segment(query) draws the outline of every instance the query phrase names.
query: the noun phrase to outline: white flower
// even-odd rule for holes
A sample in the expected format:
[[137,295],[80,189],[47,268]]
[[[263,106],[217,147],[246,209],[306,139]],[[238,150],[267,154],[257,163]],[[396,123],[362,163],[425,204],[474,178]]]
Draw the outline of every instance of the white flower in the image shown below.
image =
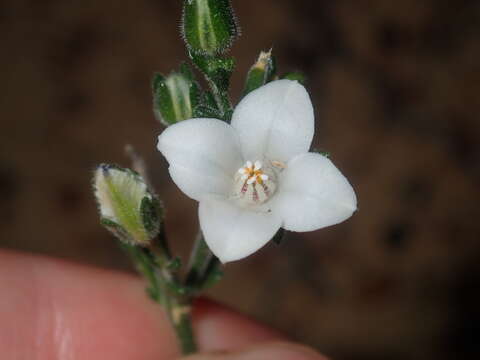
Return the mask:
[[314,116],[311,101],[304,87],[295,81],[280,80],[271,82],[248,94],[238,105],[233,114],[231,125],[220,120],[201,118],[182,121],[165,129],[158,139],[158,148],[169,162],[169,171],[173,180],[186,195],[199,202],[199,220],[206,242],[214,254],[223,262],[238,260],[251,254],[266,244],[282,226],[286,230],[299,232],[310,231],[339,223],[350,217],[356,209],[356,196],[350,184],[329,159],[319,154],[308,152],[314,133]]

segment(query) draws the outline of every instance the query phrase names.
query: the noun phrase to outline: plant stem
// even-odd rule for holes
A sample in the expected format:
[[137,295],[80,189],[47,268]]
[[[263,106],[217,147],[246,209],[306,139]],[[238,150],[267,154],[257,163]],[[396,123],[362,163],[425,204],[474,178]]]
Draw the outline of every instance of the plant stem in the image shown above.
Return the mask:
[[208,74],[204,74],[205,77],[209,85],[211,90],[218,108],[222,115],[223,120],[229,121],[229,114],[232,109],[232,105],[228,95],[225,91],[221,90],[217,83],[213,79],[212,80]]
[[183,285],[178,280],[174,273],[167,268],[169,259],[160,249],[151,249],[134,246],[122,243],[122,247],[128,254],[134,263],[138,271],[149,284],[147,291],[152,299],[164,308],[171,323],[179,344],[182,354],[186,355],[194,353],[197,349],[191,323],[191,305],[192,297],[188,296],[183,290]]
[[197,284],[203,280],[209,263],[213,256],[204,239],[203,234],[199,232],[195,240],[194,244],[190,258],[188,267],[188,271],[186,279],[186,286],[192,286]]
[[161,248],[154,250],[155,256],[157,260],[157,268],[156,277],[157,281],[164,285],[163,290],[164,296],[159,298],[159,304],[163,306],[167,313],[178,342],[182,355],[188,355],[197,351],[197,348],[191,322],[191,304],[192,298],[186,294],[185,287],[179,280],[177,274],[172,270],[168,268],[170,261],[172,260],[165,234],[161,231],[156,242]]
[[182,354],[186,355],[194,353],[197,351],[197,347],[192,327],[191,310],[191,302],[190,298],[173,296],[169,298],[168,313],[171,323],[176,335]]

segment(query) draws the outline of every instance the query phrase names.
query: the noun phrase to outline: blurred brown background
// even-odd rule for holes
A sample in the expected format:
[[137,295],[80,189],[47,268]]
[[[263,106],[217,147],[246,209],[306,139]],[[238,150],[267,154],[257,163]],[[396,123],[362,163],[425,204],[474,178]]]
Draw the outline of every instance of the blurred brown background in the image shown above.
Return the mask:
[[[480,163],[480,1],[406,0],[401,2],[383,1],[235,0],[234,4],[244,33],[231,52],[239,61],[231,92],[237,100],[247,70],[260,51],[273,46],[281,72],[298,69],[305,71],[317,114],[316,147],[326,150],[357,190],[360,210],[349,221],[331,228],[294,236],[281,246],[271,245],[246,260],[227,265],[225,279],[211,291],[212,296],[290,333],[295,338],[315,346],[336,359],[472,359],[480,356],[480,245],[479,241]],[[167,228],[175,247],[184,253],[197,229],[196,203],[184,197],[168,178],[166,164],[154,146],[161,127],[151,115],[150,77],[154,71],[167,73],[186,57],[178,31],[181,1],[175,0],[100,1],[4,0],[0,2],[0,226],[0,245],[115,268],[129,269],[129,264],[108,233],[99,226],[90,187],[91,170],[100,162],[113,162],[128,166],[122,147],[129,142],[148,160],[153,180],[168,209]]]

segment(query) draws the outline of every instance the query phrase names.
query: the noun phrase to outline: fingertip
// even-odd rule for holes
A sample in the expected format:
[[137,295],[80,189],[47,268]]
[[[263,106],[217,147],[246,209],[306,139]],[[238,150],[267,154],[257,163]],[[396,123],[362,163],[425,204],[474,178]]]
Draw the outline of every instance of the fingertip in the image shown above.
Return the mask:
[[[89,359],[105,359],[104,354],[109,354],[119,360],[133,358],[134,354],[143,358],[167,359],[178,355],[178,348],[174,334],[162,309],[147,297],[144,290],[146,284],[136,277],[126,274],[67,262],[62,260],[1,250],[0,255],[0,282],[9,291],[0,302],[0,320],[4,324],[0,329],[0,347],[7,355],[19,350],[27,357],[31,354],[45,354],[44,358],[50,358],[61,349],[77,354],[88,354]],[[285,339],[284,335],[263,325],[248,317],[213,301],[202,298],[195,302],[193,309],[194,332],[201,351],[235,350],[254,344]],[[14,335],[21,332],[21,338]]]
[[263,342],[269,342],[277,340],[285,340],[286,336],[280,332],[267,327],[250,318],[214,301],[204,298],[200,298],[195,302],[193,315],[194,323],[194,330],[198,340],[199,346],[202,351],[217,351],[238,349],[246,346]]
[[109,358],[122,359],[130,359],[138,357],[152,359],[171,358],[178,354],[175,340],[163,311],[145,295],[143,282],[128,274],[71,263],[62,260],[20,253],[0,251],[0,283],[9,290],[0,302],[0,348],[2,352],[2,358],[34,358],[42,359],[67,358],[67,354],[74,354],[79,358],[87,358],[92,360]]
[[321,355],[313,349],[296,343],[280,342],[271,342],[245,348],[241,350],[229,352],[225,351],[192,355],[183,360],[255,360],[259,359],[292,360],[327,360],[327,358]]

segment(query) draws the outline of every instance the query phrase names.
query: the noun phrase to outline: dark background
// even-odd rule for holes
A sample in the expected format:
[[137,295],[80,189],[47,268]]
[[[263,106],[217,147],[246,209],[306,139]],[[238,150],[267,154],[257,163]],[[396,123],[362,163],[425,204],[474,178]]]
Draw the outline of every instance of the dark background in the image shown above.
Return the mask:
[[[281,246],[271,245],[245,260],[227,265],[225,279],[210,292],[212,296],[277,327],[337,359],[478,359],[480,335],[480,223],[478,207],[480,200],[480,94],[480,2],[431,0],[377,1],[239,0],[233,2],[244,33],[231,51],[239,63],[233,79],[232,94],[237,100],[247,71],[260,51],[273,46],[281,72],[298,69],[305,71],[317,118],[316,147],[327,151],[357,190],[360,210],[345,223],[330,228],[294,236]],[[92,170],[100,161],[130,165],[123,153],[123,145],[130,142],[149,162],[151,175],[168,210],[166,224],[173,246],[185,254],[197,229],[196,203],[185,197],[169,180],[165,161],[154,147],[161,128],[151,112],[150,77],[155,70],[167,73],[186,57],[178,32],[181,1],[168,0],[104,1],[0,0],[0,246],[56,256],[112,268],[130,269],[128,263],[109,234],[99,225],[90,186]]]

